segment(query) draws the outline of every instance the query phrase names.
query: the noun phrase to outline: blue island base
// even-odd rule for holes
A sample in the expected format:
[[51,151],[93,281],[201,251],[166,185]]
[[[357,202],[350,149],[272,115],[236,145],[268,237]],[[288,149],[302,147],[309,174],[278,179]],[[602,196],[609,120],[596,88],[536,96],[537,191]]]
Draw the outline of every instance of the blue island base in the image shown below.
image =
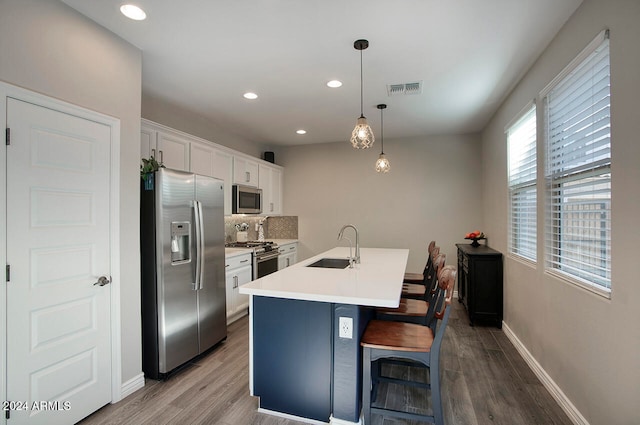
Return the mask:
[[[260,408],[266,410],[322,422],[349,423],[359,423],[361,404],[361,350],[359,344],[360,338],[372,314],[372,309],[360,306],[257,296],[252,296],[253,354],[253,393],[260,398]],[[340,317],[352,317],[354,326],[352,339],[340,338],[337,324]]]

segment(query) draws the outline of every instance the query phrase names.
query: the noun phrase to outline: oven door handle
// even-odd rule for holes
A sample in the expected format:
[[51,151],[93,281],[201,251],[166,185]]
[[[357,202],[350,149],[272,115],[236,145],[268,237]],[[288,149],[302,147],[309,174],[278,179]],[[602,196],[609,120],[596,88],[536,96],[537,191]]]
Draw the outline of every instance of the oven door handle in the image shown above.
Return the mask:
[[262,256],[256,257],[257,264],[258,263],[259,263],[270,260],[276,258],[280,255],[279,251],[275,250],[273,251],[276,251],[272,254],[267,254]]

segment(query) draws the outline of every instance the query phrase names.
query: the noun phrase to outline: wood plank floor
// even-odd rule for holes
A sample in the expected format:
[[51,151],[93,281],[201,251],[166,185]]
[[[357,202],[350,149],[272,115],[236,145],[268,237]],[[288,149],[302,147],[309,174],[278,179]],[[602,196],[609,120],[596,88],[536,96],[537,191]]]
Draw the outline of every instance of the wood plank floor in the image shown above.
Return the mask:
[[[539,381],[500,329],[479,326],[469,327],[465,309],[455,302],[442,347],[442,382],[443,404],[446,425],[571,425],[571,421]],[[296,425],[300,422],[256,412],[258,400],[248,395],[248,319],[245,317],[229,326],[227,340],[208,355],[188,365],[165,382],[147,380],[145,387],[116,404],[108,405],[82,421],[81,425],[130,424],[147,424]],[[429,412],[430,406],[424,391],[390,384],[381,384],[376,403],[392,408]],[[409,375],[419,379],[426,373],[424,369],[390,365],[385,372],[395,376]],[[372,425],[412,425],[420,423],[373,415]]]

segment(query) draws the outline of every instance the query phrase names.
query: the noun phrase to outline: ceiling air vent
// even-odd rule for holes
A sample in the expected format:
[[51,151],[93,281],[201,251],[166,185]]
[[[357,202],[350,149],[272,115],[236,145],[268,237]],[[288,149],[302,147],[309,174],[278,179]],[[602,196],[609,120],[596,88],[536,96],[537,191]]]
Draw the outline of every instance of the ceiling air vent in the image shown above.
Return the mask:
[[405,95],[414,95],[422,93],[422,80],[417,82],[406,83],[398,84],[391,84],[387,85],[388,96]]

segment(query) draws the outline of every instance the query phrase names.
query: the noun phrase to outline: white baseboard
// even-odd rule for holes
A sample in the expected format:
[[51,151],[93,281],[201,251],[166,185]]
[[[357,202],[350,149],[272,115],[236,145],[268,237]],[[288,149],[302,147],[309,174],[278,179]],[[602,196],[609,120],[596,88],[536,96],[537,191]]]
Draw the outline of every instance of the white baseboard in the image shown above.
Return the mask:
[[121,400],[132,394],[145,386],[144,373],[140,373],[140,374],[122,384],[121,389]]
[[560,388],[547,373],[527,349],[505,322],[503,321],[502,329],[507,337],[512,343],[534,373],[540,380],[545,388],[550,392],[552,396],[559,404],[564,411],[575,425],[589,425],[589,423],[582,415]]

